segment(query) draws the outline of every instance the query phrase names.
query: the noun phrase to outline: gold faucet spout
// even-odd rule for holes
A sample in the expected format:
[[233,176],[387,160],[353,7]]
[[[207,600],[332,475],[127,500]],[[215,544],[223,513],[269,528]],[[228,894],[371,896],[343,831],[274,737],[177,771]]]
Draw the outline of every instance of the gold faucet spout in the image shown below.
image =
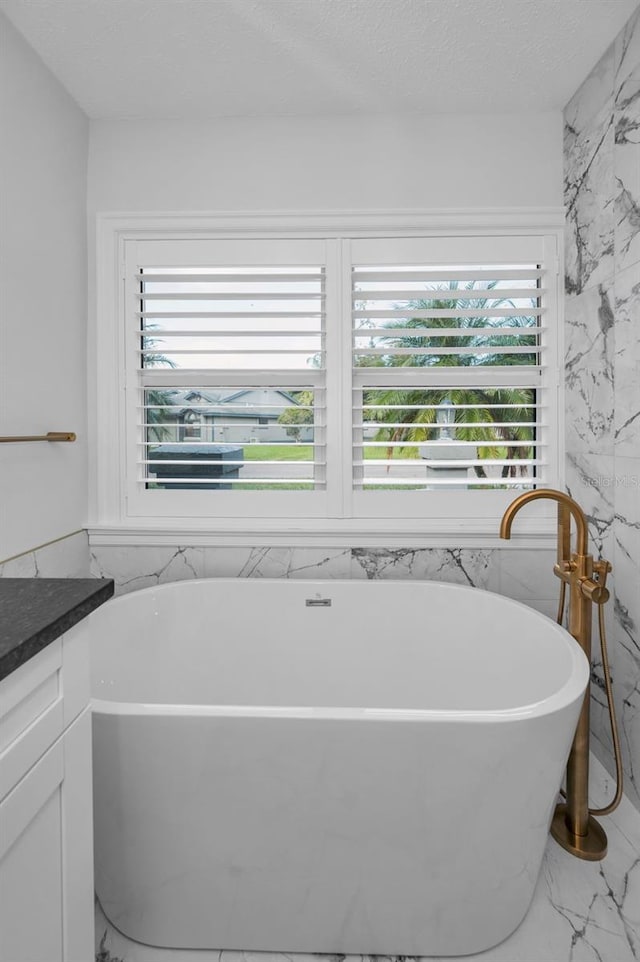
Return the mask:
[[510,539],[512,524],[515,516],[522,507],[531,501],[545,499],[556,501],[559,507],[559,513],[568,511],[574,518],[576,525],[576,554],[586,556],[588,544],[588,528],[586,518],[580,506],[566,493],[550,488],[540,488],[522,494],[513,501],[506,510],[503,516],[500,527],[500,537],[504,539]]

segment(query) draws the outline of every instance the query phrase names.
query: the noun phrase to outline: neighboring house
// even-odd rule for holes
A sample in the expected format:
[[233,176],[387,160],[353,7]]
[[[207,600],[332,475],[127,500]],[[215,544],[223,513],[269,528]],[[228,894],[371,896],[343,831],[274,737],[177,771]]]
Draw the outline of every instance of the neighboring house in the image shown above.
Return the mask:
[[[217,443],[249,444],[258,442],[291,443],[294,439],[283,424],[278,424],[278,419],[285,409],[298,404],[293,396],[284,391],[270,388],[260,389],[245,389],[229,392],[212,390],[202,391],[192,390],[167,392],[168,402],[171,406],[163,416],[163,422],[175,421],[175,428],[169,428],[170,435],[163,438],[163,442],[190,440]],[[299,432],[299,441],[312,442],[314,428],[302,425]]]

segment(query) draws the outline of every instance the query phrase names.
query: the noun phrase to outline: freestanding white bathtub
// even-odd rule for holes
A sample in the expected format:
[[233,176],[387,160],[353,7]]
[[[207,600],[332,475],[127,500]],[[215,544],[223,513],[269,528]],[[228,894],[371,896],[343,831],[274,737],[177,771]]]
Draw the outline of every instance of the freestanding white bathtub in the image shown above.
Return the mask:
[[533,895],[553,809],[589,674],[586,658],[566,631],[522,604],[480,590],[441,583],[214,579],[169,584],[116,598],[90,616],[94,695],[95,847],[97,893],[108,919],[130,938],[155,946],[384,955],[457,955],[482,951],[507,937],[523,919]]

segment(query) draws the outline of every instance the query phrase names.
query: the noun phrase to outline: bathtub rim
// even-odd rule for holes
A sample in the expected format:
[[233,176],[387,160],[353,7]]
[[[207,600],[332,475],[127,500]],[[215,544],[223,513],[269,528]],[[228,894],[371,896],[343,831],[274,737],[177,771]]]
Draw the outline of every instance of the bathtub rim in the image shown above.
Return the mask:
[[559,703],[551,705],[552,698],[521,707],[499,710],[423,709],[332,708],[295,706],[290,707],[268,706],[181,704],[118,702],[92,698],[90,703],[93,716],[150,717],[184,717],[246,718],[335,721],[441,723],[504,723],[550,716],[569,707],[583,693],[578,689],[573,696]]
[[[91,696],[92,712],[102,715],[253,718],[275,719],[410,722],[506,723],[550,715],[567,707],[587,692],[590,676],[590,667],[584,651],[566,629],[547,616],[521,601],[481,588],[431,580],[383,579],[380,584],[418,586],[422,585],[437,586],[439,590],[470,593],[481,592],[499,599],[499,603],[525,612],[526,616],[541,621],[545,628],[554,632],[564,644],[571,661],[568,680],[549,696],[527,704],[504,709],[397,709],[308,706],[289,706],[217,704],[123,702]],[[96,613],[144,595],[169,592],[182,586],[214,583],[221,586],[255,580],[268,585],[293,582],[311,592],[318,588],[328,590],[337,585],[371,583],[360,579],[292,579],[270,578],[248,579],[229,577],[218,578],[212,577],[168,582],[143,588],[112,598]]]

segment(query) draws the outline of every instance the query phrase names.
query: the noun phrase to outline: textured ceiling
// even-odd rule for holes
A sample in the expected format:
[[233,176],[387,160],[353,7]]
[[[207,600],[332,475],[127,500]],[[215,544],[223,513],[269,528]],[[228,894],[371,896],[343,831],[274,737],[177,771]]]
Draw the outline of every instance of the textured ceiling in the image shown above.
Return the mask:
[[210,118],[224,116],[256,116],[382,113],[459,113],[562,109],[637,6],[636,0],[0,0],[0,6],[90,117],[98,118]]

